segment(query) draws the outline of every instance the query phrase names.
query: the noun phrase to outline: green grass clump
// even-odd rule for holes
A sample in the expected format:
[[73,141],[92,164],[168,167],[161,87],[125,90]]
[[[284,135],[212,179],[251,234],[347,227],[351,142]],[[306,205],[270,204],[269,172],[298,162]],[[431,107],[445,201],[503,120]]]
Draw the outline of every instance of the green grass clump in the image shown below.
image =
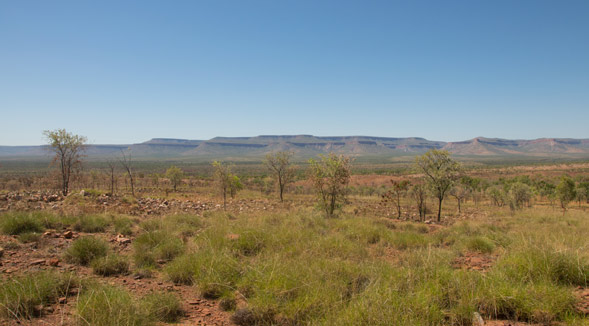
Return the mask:
[[158,260],[170,261],[184,251],[184,245],[181,239],[173,235],[173,233],[162,230],[156,230],[143,233],[136,238],[133,244],[134,246],[134,259],[137,266],[154,266]]
[[114,229],[117,234],[129,235],[133,234],[133,225],[134,223],[132,219],[128,217],[122,216],[115,216],[117,217],[113,217],[113,223]]
[[247,256],[253,256],[257,254],[265,247],[267,240],[267,235],[263,232],[256,230],[248,230],[239,235],[238,238],[233,241],[232,244],[233,249],[237,254]]
[[471,251],[474,251],[484,253],[491,253],[493,252],[495,248],[495,244],[489,239],[483,236],[476,236],[469,238],[466,242],[466,248]]
[[181,304],[177,296],[171,293],[157,292],[153,292],[143,297],[141,301],[141,305],[151,319],[162,322],[171,323],[177,322],[180,317],[185,313],[182,309]]
[[124,257],[117,254],[111,254],[106,256],[94,259],[91,263],[92,268],[94,273],[98,275],[107,276],[122,274],[127,274],[129,271],[129,264],[128,260]]
[[193,285],[194,280],[194,275],[196,270],[198,266],[198,262],[195,256],[191,254],[186,254],[180,256],[176,258],[165,267],[165,272],[169,280],[177,284]]
[[119,325],[132,326],[153,325],[152,321],[147,314],[129,293],[121,288],[103,285],[97,285],[88,289],[80,296],[76,306],[76,311],[81,325],[106,326]]
[[109,247],[107,242],[99,238],[91,236],[85,236],[87,237],[82,237],[74,241],[71,245],[65,252],[65,260],[71,263],[82,265],[87,265],[95,259],[106,256],[108,252]]
[[26,233],[22,233],[18,236],[18,240],[23,243],[29,243],[38,242],[41,237],[41,235],[40,233],[32,232],[24,232]]
[[74,225],[74,230],[81,232],[93,233],[104,232],[109,224],[109,220],[105,217],[100,215],[82,215],[84,216],[79,216],[78,221]]
[[547,325],[575,314],[574,305],[576,300],[570,289],[556,285],[544,282],[523,284],[509,280],[497,275],[491,275],[491,283],[485,289],[479,299],[478,305],[482,313],[490,318],[501,318],[515,320],[519,320]]
[[59,297],[66,296],[69,290],[78,286],[78,280],[69,274],[64,274],[42,271],[19,276],[3,282],[0,286],[0,313],[4,318],[27,319],[40,316],[42,312],[35,308],[39,305],[55,303]]
[[0,228],[4,234],[13,235],[18,235],[24,233],[39,233],[44,231],[44,227],[38,218],[34,215],[30,213],[22,212],[16,212],[14,213],[8,213],[0,215]]
[[567,251],[557,252],[550,248],[525,247],[506,256],[498,262],[498,268],[502,269],[507,276],[514,281],[521,282],[533,282],[546,281],[564,285],[581,286],[586,287],[589,283],[589,263],[577,255]]

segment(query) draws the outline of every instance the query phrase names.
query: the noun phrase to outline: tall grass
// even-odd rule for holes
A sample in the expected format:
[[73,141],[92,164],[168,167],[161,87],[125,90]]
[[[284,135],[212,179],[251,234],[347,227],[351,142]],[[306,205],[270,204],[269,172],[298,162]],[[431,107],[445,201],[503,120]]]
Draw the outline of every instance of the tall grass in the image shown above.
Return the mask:
[[[587,286],[587,246],[589,242],[580,232],[573,231],[568,236],[575,239],[564,241],[550,235],[554,227],[530,229],[528,225],[546,217],[494,217],[480,222],[462,223],[434,232],[412,224],[386,225],[377,219],[344,216],[338,219],[325,219],[313,212],[303,210],[286,214],[250,214],[232,218],[220,213],[209,214],[204,221],[206,228],[194,236],[194,250],[176,258],[163,270],[173,282],[195,284],[203,296],[220,299],[227,304],[225,309],[235,309],[233,321],[241,325],[302,324],[325,325],[444,325],[470,325],[473,312],[478,311],[486,318],[507,318],[545,324],[557,321],[578,321],[584,318],[574,310],[573,286]],[[465,251],[484,254],[492,253],[500,256],[495,265],[485,273],[452,269],[452,260]],[[585,216],[574,219],[577,228],[586,228],[589,223]],[[568,225],[555,220],[564,233]],[[247,302],[246,306],[233,304],[237,301]],[[543,246],[533,247],[532,242]]]

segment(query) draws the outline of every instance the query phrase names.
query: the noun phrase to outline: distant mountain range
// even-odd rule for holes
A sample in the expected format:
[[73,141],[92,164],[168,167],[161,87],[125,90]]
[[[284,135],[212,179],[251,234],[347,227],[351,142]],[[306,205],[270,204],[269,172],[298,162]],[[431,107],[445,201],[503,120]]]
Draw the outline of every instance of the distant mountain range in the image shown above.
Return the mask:
[[[415,137],[401,138],[358,136],[320,137],[309,135],[264,135],[253,137],[218,137],[208,140],[196,140],[157,138],[141,143],[126,145],[89,145],[86,152],[89,157],[106,158],[119,155],[121,150],[130,149],[134,158],[173,159],[186,158],[252,160],[259,159],[268,153],[279,151],[291,151],[299,158],[305,158],[331,152],[359,157],[387,157],[410,156],[423,153],[432,148],[447,150],[457,156],[479,158],[549,158],[572,159],[589,158],[589,139],[551,138],[544,138],[532,140],[514,140],[480,137],[465,141],[453,142],[433,141]],[[0,159],[32,158],[49,157],[46,146],[0,146]]]

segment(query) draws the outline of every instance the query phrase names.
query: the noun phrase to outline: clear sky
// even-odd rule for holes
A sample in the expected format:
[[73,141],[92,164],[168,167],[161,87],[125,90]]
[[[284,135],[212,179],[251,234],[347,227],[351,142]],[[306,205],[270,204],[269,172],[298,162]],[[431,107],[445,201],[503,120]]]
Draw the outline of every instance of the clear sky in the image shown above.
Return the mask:
[[416,136],[445,141],[464,140],[479,136],[513,138],[566,137],[589,138],[589,0],[398,1],[242,0],[164,1],[58,1],[0,1],[0,145],[43,144],[42,130],[62,128],[86,136],[93,144],[142,142],[154,137],[208,139],[217,136],[251,136],[267,134],[362,135],[399,137]]

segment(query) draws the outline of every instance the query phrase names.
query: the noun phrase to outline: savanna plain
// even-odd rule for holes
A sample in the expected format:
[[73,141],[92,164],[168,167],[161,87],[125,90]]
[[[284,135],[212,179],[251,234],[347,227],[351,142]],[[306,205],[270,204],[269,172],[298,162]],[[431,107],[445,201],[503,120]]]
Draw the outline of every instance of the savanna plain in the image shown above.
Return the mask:
[[[90,162],[73,175],[65,196],[60,174],[45,166],[14,165],[0,174],[0,323],[4,325],[457,325],[589,325],[589,163],[517,164],[494,166],[456,163],[448,154],[434,151],[405,164],[358,164],[336,155],[322,156],[313,161],[295,161],[286,153],[284,189],[269,159],[280,165],[279,154],[268,156],[265,164],[170,164],[163,162]],[[442,193],[425,168],[431,162],[451,162],[444,171],[432,172],[434,177],[447,177],[447,189]]]

